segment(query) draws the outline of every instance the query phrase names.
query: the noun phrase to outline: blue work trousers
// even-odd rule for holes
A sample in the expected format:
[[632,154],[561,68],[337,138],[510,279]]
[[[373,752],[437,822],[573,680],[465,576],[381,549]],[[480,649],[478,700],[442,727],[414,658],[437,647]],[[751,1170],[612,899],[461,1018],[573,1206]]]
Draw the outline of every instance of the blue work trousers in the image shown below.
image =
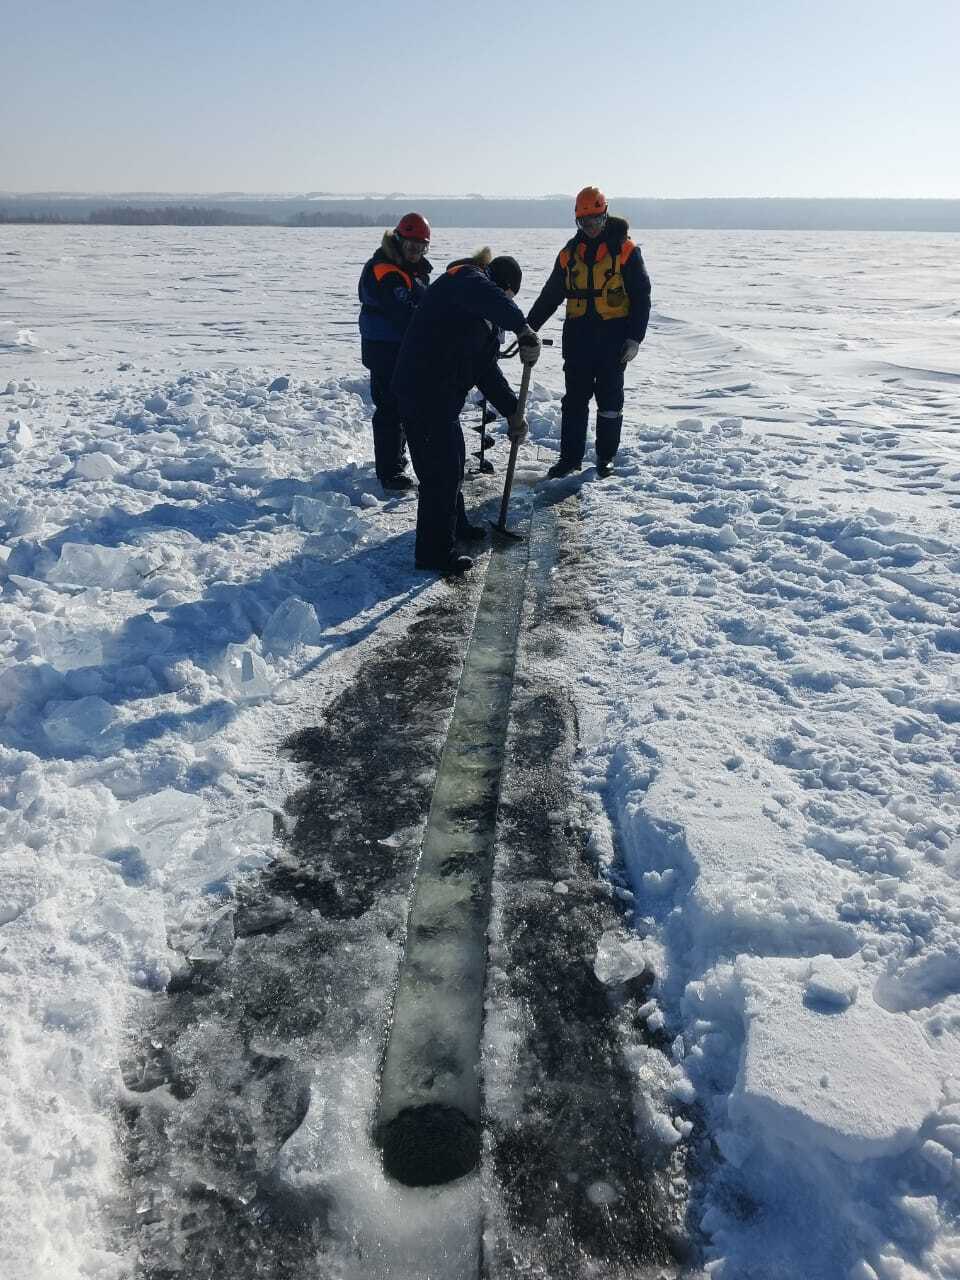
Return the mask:
[[456,537],[467,525],[462,489],[466,451],[458,414],[444,407],[401,402],[411,460],[419,483],[415,553],[416,563],[442,569],[453,556]]
[[[565,325],[563,341],[565,392],[561,404],[561,462],[580,466],[585,454],[590,401],[595,398],[597,407],[596,432],[596,455],[599,462],[615,457],[620,444],[624,398],[624,368],[620,361],[625,332],[617,322],[568,321]],[[584,326],[567,334],[573,325]]]
[[362,345],[362,362],[370,372],[371,395],[374,405],[372,423],[376,474],[381,483],[388,482],[403,472],[407,462],[405,434],[399,403],[390,388],[400,344],[363,340]]

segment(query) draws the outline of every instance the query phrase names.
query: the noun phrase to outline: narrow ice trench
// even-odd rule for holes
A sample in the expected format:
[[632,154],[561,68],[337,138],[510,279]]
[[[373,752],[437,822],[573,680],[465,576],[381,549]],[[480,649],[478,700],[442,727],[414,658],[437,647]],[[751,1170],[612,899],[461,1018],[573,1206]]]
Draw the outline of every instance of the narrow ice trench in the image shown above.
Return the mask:
[[487,934],[497,811],[529,548],[528,542],[496,543],[492,553],[435,786],[408,923],[406,944],[382,1076],[378,1131],[386,1173],[409,1186],[436,1186],[461,1177],[478,1165],[481,1144],[479,1050],[482,1023]]

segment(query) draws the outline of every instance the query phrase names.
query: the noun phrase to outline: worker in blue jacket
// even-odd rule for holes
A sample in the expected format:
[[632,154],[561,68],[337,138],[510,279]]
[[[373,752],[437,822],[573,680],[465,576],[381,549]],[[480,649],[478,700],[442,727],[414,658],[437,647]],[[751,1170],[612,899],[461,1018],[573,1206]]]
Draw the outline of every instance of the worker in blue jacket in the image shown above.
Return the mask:
[[621,439],[625,368],[636,356],[645,336],[651,308],[651,285],[639,247],[630,239],[627,221],[609,214],[605,195],[596,187],[586,187],[576,196],[575,215],[578,231],[559,253],[553,269],[527,317],[532,328],[538,331],[562,302],[566,302],[562,342],[566,391],[561,403],[561,444],[559,460],[547,471],[550,478],[559,478],[581,469],[585,452],[590,400],[596,398],[596,463],[599,476],[610,475]]
[[409,213],[400,219],[394,230],[385,232],[381,246],[364,267],[359,281],[361,352],[362,363],[370,372],[371,397],[374,404],[372,423],[376,474],[384,490],[399,492],[412,488],[414,481],[405,473],[406,461],[405,435],[398,404],[390,386],[401,342],[414,310],[427,288],[432,267],[425,256],[431,233],[429,222],[419,213]]
[[497,364],[502,330],[517,333],[521,362],[532,366],[539,356],[540,342],[513,299],[523,279],[517,261],[507,256],[492,258],[488,248],[471,258],[457,261],[427,290],[409,325],[398,358],[392,386],[400,404],[413,464],[419,483],[415,556],[416,568],[460,575],[472,567],[472,558],[456,552],[456,540],[475,542],[485,537],[483,527],[468,522],[461,493],[466,450],[459,417],[468,393],[475,385],[507,420],[510,439],[523,439],[527,426],[518,411],[518,401]]

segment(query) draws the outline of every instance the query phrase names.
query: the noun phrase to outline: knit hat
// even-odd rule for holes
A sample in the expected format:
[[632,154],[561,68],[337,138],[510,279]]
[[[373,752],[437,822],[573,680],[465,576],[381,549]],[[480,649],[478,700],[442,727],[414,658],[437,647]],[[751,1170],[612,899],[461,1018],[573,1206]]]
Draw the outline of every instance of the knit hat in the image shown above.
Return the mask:
[[489,276],[494,283],[504,290],[511,289],[515,294],[519,292],[522,280],[522,271],[517,261],[511,256],[503,255],[495,258],[489,263],[488,272]]

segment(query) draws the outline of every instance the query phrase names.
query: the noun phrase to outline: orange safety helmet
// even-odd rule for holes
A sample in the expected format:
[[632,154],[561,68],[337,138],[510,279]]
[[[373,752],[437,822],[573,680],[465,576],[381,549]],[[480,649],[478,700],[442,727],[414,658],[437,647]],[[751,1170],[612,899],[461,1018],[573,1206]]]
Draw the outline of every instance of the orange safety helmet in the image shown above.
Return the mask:
[[575,204],[575,215],[577,219],[584,217],[601,216],[607,213],[607,200],[602,191],[597,186],[587,186],[578,193]]
[[411,212],[401,217],[395,229],[395,234],[404,239],[420,240],[429,243],[431,236],[431,229],[429,224],[423,216],[415,212]]

